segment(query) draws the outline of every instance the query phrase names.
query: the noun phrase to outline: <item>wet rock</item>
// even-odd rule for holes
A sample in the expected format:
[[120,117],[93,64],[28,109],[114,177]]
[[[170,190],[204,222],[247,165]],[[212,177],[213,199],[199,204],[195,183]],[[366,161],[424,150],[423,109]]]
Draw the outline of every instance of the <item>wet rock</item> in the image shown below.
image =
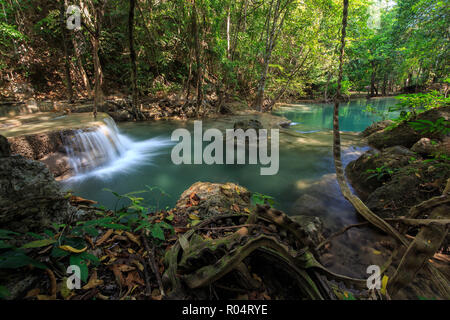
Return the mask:
[[371,125],[364,130],[361,134],[363,137],[367,137],[376,132],[380,131],[393,124],[394,122],[391,120],[383,120],[385,121],[376,122]]
[[420,134],[413,129],[406,123],[403,123],[398,126],[390,130],[385,129],[374,133],[368,136],[368,144],[378,149],[399,145],[409,148],[421,138]]
[[54,152],[65,152],[64,143],[63,141],[65,136],[71,135],[74,131],[69,129],[69,130],[58,131],[54,131],[46,133],[38,134],[26,135],[7,138],[11,146],[11,153],[21,155],[28,159],[34,160],[38,160]]
[[263,125],[262,124],[259,120],[254,119],[250,119],[248,120],[243,120],[239,121],[234,124],[234,130],[241,129],[245,131],[249,129],[260,130],[258,129],[263,129]]
[[[440,139],[444,138],[442,135],[429,133],[421,134],[413,129],[411,127],[407,122],[404,122],[390,130],[386,129],[376,132],[368,136],[368,141],[371,146],[380,149],[393,146],[398,145],[410,148],[418,141],[422,138],[425,137],[433,139]],[[442,117],[448,121],[450,118],[450,106],[446,106],[440,108],[432,109],[419,114],[418,114],[414,120],[427,120],[435,122]]]
[[251,193],[246,189],[238,185],[231,183],[222,184],[218,183],[198,182],[194,184],[182,194],[176,205],[176,210],[178,215],[184,215],[195,214],[201,218],[207,218],[215,215],[226,214],[243,213],[245,209],[250,207],[250,199]]
[[129,111],[125,110],[120,110],[118,111],[109,111],[106,113],[117,122],[122,122],[131,120],[133,118]]
[[278,125],[282,128],[289,128],[292,122],[293,121],[288,120],[286,121],[281,121]]
[[423,138],[419,140],[419,141],[415,143],[411,149],[412,151],[422,155],[429,155],[434,153],[438,151],[439,147],[437,143],[433,144],[431,139],[427,138]]
[[349,163],[345,170],[346,174],[352,185],[359,195],[364,199],[368,197],[368,195],[380,187],[392,177],[388,174],[381,176],[368,178],[373,174],[367,171],[384,167],[384,171],[391,170],[395,171],[409,164],[411,157],[418,157],[407,148],[400,146],[396,146],[386,149],[381,152],[377,150],[369,150],[356,160]]
[[290,216],[291,219],[299,224],[309,237],[312,241],[313,245],[316,246],[326,239],[323,236],[324,225],[322,220],[318,217],[312,216],[298,215],[296,216]]

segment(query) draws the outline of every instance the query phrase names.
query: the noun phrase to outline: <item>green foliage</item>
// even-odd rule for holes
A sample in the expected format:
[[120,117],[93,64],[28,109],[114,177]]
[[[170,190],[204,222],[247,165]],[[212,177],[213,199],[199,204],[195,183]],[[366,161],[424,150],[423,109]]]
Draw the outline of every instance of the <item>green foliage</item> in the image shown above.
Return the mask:
[[[109,228],[138,231],[142,229],[147,230],[153,238],[164,241],[165,239],[164,228],[173,232],[173,227],[164,222],[152,222],[149,213],[152,209],[158,210],[158,205],[160,197],[169,196],[165,191],[158,187],[154,187],[146,186],[147,190],[136,191],[121,195],[109,189],[104,189],[105,191],[109,191],[116,197],[118,202],[124,199],[130,201],[129,205],[115,212],[114,216],[111,221],[105,222]],[[156,193],[156,201],[157,205],[149,207],[144,206],[143,202],[145,198],[136,196],[145,193],[155,196]],[[117,202],[115,207],[117,208]]]
[[387,176],[391,176],[395,173],[395,169],[392,169],[385,166],[381,166],[374,169],[367,169],[366,172],[367,176],[366,181],[372,179],[372,178],[376,178],[379,181]]
[[[150,209],[142,205],[145,199],[139,195],[145,193],[152,194],[156,193],[160,196],[168,196],[162,189],[155,187],[147,187],[147,190],[132,192],[122,195],[110,190],[119,200],[126,200],[130,203],[119,210],[111,212],[106,210],[97,211],[98,218],[85,221],[79,221],[72,225],[52,223],[52,230],[48,229],[41,234],[29,232],[25,234],[0,229],[0,269],[18,269],[29,265],[43,269],[47,268],[46,264],[33,258],[36,249],[50,247],[50,257],[59,261],[64,261],[69,265],[77,265],[81,271],[81,281],[86,282],[89,276],[89,266],[98,266],[100,262],[96,256],[87,252],[88,243],[85,236],[96,237],[100,234],[99,229],[107,229],[133,231],[146,230],[156,244],[165,240],[165,230],[174,233],[174,228],[167,222],[158,220],[150,213]],[[37,240],[27,242],[19,248],[8,242],[32,237]]]
[[10,296],[10,294],[6,287],[0,285],[0,299],[4,299]]
[[251,198],[253,204],[266,205],[273,207],[276,203],[275,199],[273,197],[256,192],[253,192]]
[[446,135],[450,133],[450,122],[445,120],[442,116],[441,118],[434,122],[429,120],[423,119],[419,119],[415,121],[412,121],[408,123],[412,128],[422,134],[426,134],[426,133]]

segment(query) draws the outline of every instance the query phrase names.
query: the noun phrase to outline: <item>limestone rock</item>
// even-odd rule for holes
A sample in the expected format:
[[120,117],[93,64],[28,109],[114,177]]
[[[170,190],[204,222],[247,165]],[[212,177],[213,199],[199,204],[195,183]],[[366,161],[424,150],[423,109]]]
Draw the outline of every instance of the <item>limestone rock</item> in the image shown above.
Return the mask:
[[42,163],[26,159],[18,155],[5,158],[0,158],[0,229],[7,229],[18,232],[39,232],[46,228],[53,222],[60,223],[66,220],[73,210],[68,201],[59,190],[59,186],[46,166]]
[[383,130],[390,125],[394,123],[392,120],[383,120],[385,121],[376,122],[371,125],[364,130],[361,134],[363,137],[367,137],[376,132]]
[[250,198],[251,194],[247,189],[233,183],[220,184],[220,183],[198,182],[194,184],[182,194],[176,205],[177,215],[184,215],[195,214],[201,218],[206,218],[220,214],[229,214],[245,212],[245,208],[249,208],[251,203]]
[[422,155],[429,155],[434,153],[438,151],[439,149],[438,145],[436,145],[431,142],[433,141],[428,138],[423,138],[421,139],[415,143],[411,149],[412,151]]

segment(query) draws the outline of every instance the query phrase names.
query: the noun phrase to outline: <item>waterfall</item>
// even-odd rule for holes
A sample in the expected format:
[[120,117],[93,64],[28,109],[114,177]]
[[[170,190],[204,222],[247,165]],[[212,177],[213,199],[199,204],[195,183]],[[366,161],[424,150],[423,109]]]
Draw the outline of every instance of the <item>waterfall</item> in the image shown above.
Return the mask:
[[104,118],[102,124],[94,128],[79,130],[68,136],[64,137],[64,147],[69,159],[70,166],[74,173],[75,178],[85,177],[87,175],[108,176],[108,174],[118,170],[130,170],[134,164],[142,163],[142,161],[150,158],[156,151],[171,143],[165,139],[155,138],[139,142],[134,141],[120,132],[112,118]]

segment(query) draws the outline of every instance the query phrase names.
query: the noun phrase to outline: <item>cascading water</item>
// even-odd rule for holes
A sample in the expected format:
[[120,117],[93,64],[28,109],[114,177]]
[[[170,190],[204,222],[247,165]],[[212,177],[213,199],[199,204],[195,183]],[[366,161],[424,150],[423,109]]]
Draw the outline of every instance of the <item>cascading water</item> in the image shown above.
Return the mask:
[[72,135],[65,137],[65,147],[71,168],[75,174],[73,178],[79,178],[91,175],[100,176],[108,176],[111,172],[130,170],[134,164],[140,163],[144,160],[149,160],[156,151],[170,144],[169,140],[158,138],[154,138],[139,142],[134,141],[122,134],[120,132],[112,118],[105,118],[102,124],[95,128],[86,130],[78,130]]

